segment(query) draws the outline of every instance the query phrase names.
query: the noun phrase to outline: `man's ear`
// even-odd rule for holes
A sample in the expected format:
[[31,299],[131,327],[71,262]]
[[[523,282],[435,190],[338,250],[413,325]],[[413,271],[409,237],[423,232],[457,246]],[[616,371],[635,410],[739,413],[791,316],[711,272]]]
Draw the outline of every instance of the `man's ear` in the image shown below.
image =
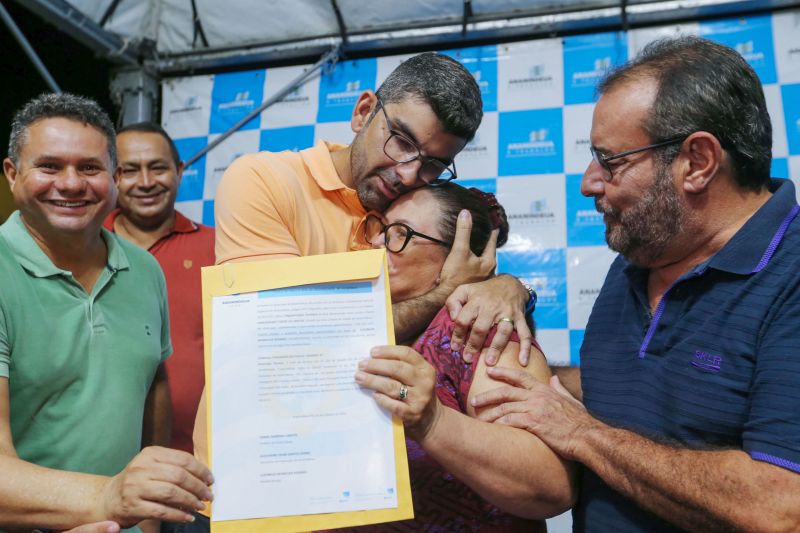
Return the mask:
[[686,193],[696,194],[705,192],[712,181],[718,173],[722,163],[723,151],[720,142],[713,134],[703,131],[692,133],[684,142],[681,151],[683,176],[683,188]]
[[377,97],[372,90],[367,90],[362,92],[354,106],[351,119],[351,128],[354,133],[360,132],[368,123],[373,110],[377,104]]
[[17,174],[17,170],[15,165],[11,159],[7,157],[3,161],[3,171],[9,184],[10,189],[13,193],[14,186],[16,182]]
[[184,162],[180,161],[177,166],[176,171],[176,187],[179,187],[180,183],[181,183],[182,175],[184,168]]

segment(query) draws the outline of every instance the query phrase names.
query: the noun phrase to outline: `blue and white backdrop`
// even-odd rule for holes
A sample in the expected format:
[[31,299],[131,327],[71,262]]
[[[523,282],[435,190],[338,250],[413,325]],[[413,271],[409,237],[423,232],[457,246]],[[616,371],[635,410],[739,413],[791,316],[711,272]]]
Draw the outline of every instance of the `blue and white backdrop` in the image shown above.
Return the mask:
[[[614,255],[605,247],[602,219],[595,211],[592,200],[579,195],[580,177],[590,159],[588,140],[596,82],[609,67],[622,63],[655,38],[683,33],[700,34],[736,48],[754,68],[764,84],[774,131],[773,176],[793,178],[800,185],[800,10],[773,14],[665,27],[522,42],[446,51],[472,71],[483,92],[485,118],[475,138],[456,159],[460,183],[495,192],[507,211],[511,225],[510,242],[499,251],[498,270],[521,277],[538,289],[539,303],[535,314],[539,341],[551,362],[577,364],[586,320]],[[240,154],[262,150],[297,150],[310,146],[318,139],[350,143],[352,136],[348,121],[354,102],[362,89],[374,89],[407,55],[339,62],[331,73],[319,75],[267,110],[185,171],[178,197],[178,208],[191,218],[212,226],[215,191],[225,168]],[[306,67],[300,66],[164,80],[162,124],[176,141],[182,158],[188,158],[296,77]]]

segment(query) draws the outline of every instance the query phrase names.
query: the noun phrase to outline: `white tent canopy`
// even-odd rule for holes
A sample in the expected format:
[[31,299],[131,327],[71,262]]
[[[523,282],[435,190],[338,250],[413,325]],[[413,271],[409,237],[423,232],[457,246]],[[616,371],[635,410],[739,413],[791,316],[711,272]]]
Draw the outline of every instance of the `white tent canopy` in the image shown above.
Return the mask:
[[531,37],[568,32],[593,31],[675,21],[680,19],[775,8],[797,4],[796,0],[405,0],[206,0],[17,0],[35,13],[59,26],[103,55],[120,63],[142,63],[152,71],[164,75],[291,59],[308,60],[341,43],[346,50],[377,55],[402,48],[461,46],[470,42]]

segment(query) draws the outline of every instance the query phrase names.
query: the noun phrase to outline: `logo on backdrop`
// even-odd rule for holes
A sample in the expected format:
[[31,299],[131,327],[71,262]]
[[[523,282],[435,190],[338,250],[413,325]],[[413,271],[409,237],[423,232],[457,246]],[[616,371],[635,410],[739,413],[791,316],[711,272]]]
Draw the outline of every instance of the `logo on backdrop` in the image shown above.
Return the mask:
[[442,52],[461,63],[470,72],[478,86],[483,100],[483,111],[488,112],[497,111],[497,46],[492,45],[480,47],[469,48],[453,51]]
[[499,174],[503,176],[559,173],[563,172],[563,143],[562,108],[501,112],[499,116]]
[[[265,75],[265,70],[226,73],[215,75],[211,96],[212,103],[209,133],[222,133],[242,119],[262,101]],[[260,121],[258,117],[254,117],[244,125],[240,130],[253,130],[258,129]]]
[[198,105],[198,96],[188,96],[183,102],[181,107],[174,109],[169,111],[170,116],[178,114],[192,112],[202,110],[202,106]]
[[565,104],[575,104],[590,103],[594,101],[595,93],[594,89],[599,82],[611,68],[627,59],[627,37],[621,32],[610,32],[590,35],[578,35],[564,38],[564,98]]
[[530,277],[530,283],[536,292],[538,297],[538,304],[547,303],[551,304],[557,301],[557,292],[550,284],[547,276]]
[[575,212],[574,225],[577,226],[595,226],[603,224],[603,215],[594,209],[580,209]]
[[197,169],[194,165],[184,170],[182,174],[182,180],[188,179],[191,180],[195,180],[198,176],[198,171]]
[[590,138],[579,138],[575,139],[573,147],[576,152],[580,153],[584,152],[588,152],[591,144]]
[[577,299],[580,304],[588,305],[593,305],[596,299],[600,292],[600,287],[593,287],[589,288],[583,288],[579,289]]
[[484,95],[488,93],[490,89],[490,85],[489,81],[482,80],[482,74],[480,70],[478,70],[471,73],[476,82],[480,90],[482,95]]
[[332,71],[321,76],[319,86],[319,104],[317,122],[338,122],[350,120],[352,108],[363,90],[374,88],[377,74],[377,60],[373,58],[338,62]]
[[539,129],[530,131],[527,142],[508,143],[505,157],[511,158],[516,157],[547,156],[552,156],[556,154],[556,146],[554,142],[548,138],[551,132],[546,128]]
[[307,104],[310,102],[310,98],[303,90],[303,85],[294,89],[283,98],[279,103],[281,104],[295,106],[302,106]]
[[514,226],[517,227],[520,225],[550,225],[554,223],[556,218],[555,211],[549,206],[546,198],[538,198],[531,201],[527,213],[514,213],[508,215],[509,221],[514,221]]
[[223,110],[240,107],[253,107],[255,103],[250,97],[250,91],[241,91],[236,93],[233,100],[226,102],[220,103],[218,107],[219,110]]
[[777,74],[775,66],[772,20],[770,15],[759,15],[732,20],[723,20],[700,23],[700,35],[714,40],[736,49],[752,67],[756,72],[762,83],[768,84],[777,82]]
[[354,105],[360,93],[361,83],[359,79],[346,82],[345,91],[333,92],[326,94],[325,101],[327,106],[333,106]]
[[572,83],[573,87],[594,87],[600,79],[612,65],[612,58],[609,56],[594,59],[594,68],[591,70],[577,71],[572,74]]
[[744,57],[746,61],[755,67],[755,65],[763,65],[765,57],[764,53],[756,51],[753,40],[749,40],[742,42],[736,43],[734,47],[737,52]]
[[513,78],[509,79],[508,84],[509,90],[520,90],[539,89],[545,87],[550,87],[554,84],[554,79],[552,75],[548,73],[547,68],[545,64],[536,64],[529,67],[527,75],[523,77]]
[[480,133],[476,133],[472,140],[469,142],[459,154],[459,160],[486,157],[488,154],[489,149],[487,143],[482,140]]
[[595,209],[594,200],[581,194],[580,190],[582,175],[578,174],[569,174],[566,181],[567,221],[567,245],[572,247],[577,246],[605,246],[605,227],[602,214]]

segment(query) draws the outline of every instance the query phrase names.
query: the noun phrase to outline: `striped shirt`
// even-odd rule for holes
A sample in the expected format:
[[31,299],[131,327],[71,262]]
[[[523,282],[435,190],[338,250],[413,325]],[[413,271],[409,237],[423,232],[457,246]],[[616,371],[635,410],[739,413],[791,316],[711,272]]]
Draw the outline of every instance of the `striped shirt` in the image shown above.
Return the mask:
[[[708,449],[741,449],[754,458],[800,473],[800,342],[800,219],[792,181],[772,180],[772,196],[714,257],[682,276],[664,294],[654,313],[650,314],[647,291],[647,270],[636,267],[620,256],[613,263],[590,317],[580,355],[584,404],[595,417],[615,426],[625,428],[657,441],[681,447]],[[591,471],[584,468],[580,500],[574,511],[575,531],[672,531],[676,529],[611,489]]]

